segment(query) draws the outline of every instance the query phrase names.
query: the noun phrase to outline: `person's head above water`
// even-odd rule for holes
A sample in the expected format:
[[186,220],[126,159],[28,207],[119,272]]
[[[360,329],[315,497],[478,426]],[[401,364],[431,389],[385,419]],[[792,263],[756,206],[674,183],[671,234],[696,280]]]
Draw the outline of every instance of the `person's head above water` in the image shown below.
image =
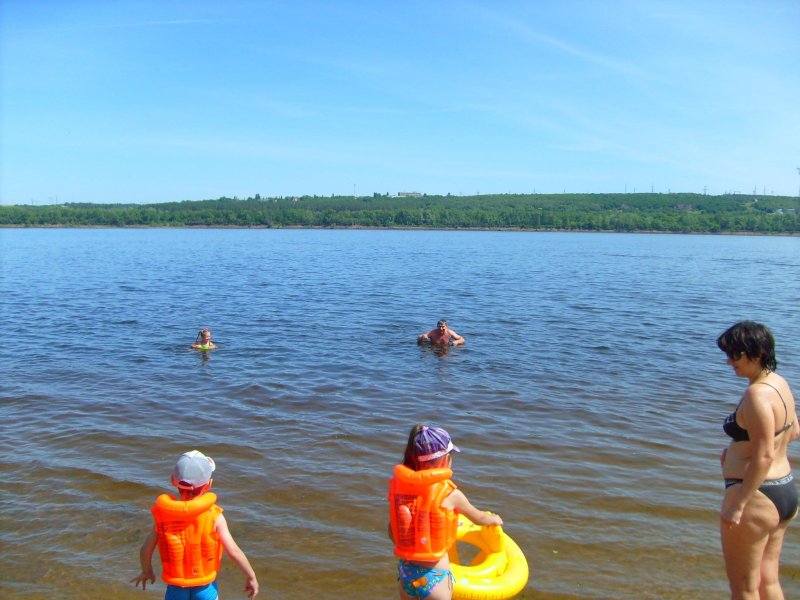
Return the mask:
[[197,349],[204,350],[212,349],[217,347],[215,343],[211,339],[212,336],[210,328],[204,328],[198,331],[195,341],[192,345],[192,347]]
[[403,464],[414,470],[418,470],[438,467],[443,465],[451,452],[460,452],[459,448],[454,445],[448,432],[442,428],[418,424],[411,429],[405,451]]

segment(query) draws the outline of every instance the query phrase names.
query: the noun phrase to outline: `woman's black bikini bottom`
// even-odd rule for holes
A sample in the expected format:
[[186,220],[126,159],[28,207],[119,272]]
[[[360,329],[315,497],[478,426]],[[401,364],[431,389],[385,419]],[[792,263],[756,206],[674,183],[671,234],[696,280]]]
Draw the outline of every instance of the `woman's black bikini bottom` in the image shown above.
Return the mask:
[[[765,480],[758,489],[761,492],[771,500],[778,511],[780,518],[780,522],[793,518],[797,512],[798,506],[798,494],[792,473],[789,474],[779,479]],[[725,488],[742,483],[743,479],[725,479]]]

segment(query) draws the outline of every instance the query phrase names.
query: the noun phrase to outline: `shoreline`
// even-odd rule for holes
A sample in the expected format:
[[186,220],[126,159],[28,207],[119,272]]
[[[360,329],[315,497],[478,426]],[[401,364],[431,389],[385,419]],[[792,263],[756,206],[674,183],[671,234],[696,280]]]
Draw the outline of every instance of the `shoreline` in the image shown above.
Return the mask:
[[273,227],[261,225],[255,226],[221,225],[212,226],[202,225],[166,226],[128,225],[124,226],[106,225],[75,225],[53,224],[27,225],[0,224],[0,229],[230,229],[234,230],[257,229],[280,230],[359,230],[382,231],[420,231],[503,232],[543,233],[636,234],[672,235],[724,235],[774,237],[800,237],[800,232],[788,233],[744,231],[716,231],[642,230],[596,230],[574,229],[530,228],[444,228],[410,227],[328,226],[291,226]]

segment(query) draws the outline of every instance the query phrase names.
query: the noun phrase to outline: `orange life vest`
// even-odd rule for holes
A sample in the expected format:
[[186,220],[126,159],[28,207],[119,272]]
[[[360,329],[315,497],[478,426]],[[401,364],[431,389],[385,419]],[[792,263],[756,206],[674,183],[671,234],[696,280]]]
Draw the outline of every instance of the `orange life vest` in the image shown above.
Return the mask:
[[223,549],[215,529],[216,518],[222,513],[222,508],[216,505],[217,496],[213,493],[208,492],[188,501],[177,500],[166,494],[159,496],[151,510],[155,519],[159,552],[162,564],[162,578],[166,583],[182,587],[189,587],[209,584],[215,580],[219,569]]
[[415,471],[401,464],[394,467],[394,476],[389,483],[390,522],[395,544],[394,554],[401,558],[414,561],[433,562],[444,556],[449,548],[455,544],[458,525],[456,511],[441,507],[442,502],[457,486],[451,481],[452,471],[446,468],[440,468]]

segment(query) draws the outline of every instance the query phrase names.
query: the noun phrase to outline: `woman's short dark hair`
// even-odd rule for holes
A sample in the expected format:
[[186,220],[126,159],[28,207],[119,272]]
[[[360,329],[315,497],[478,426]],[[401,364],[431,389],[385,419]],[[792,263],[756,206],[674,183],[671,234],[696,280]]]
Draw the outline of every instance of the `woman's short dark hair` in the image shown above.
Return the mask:
[[718,347],[729,356],[742,353],[752,360],[758,360],[762,366],[772,371],[776,371],[777,365],[775,350],[775,340],[769,328],[764,325],[751,321],[742,321],[732,326],[720,335],[717,340]]

